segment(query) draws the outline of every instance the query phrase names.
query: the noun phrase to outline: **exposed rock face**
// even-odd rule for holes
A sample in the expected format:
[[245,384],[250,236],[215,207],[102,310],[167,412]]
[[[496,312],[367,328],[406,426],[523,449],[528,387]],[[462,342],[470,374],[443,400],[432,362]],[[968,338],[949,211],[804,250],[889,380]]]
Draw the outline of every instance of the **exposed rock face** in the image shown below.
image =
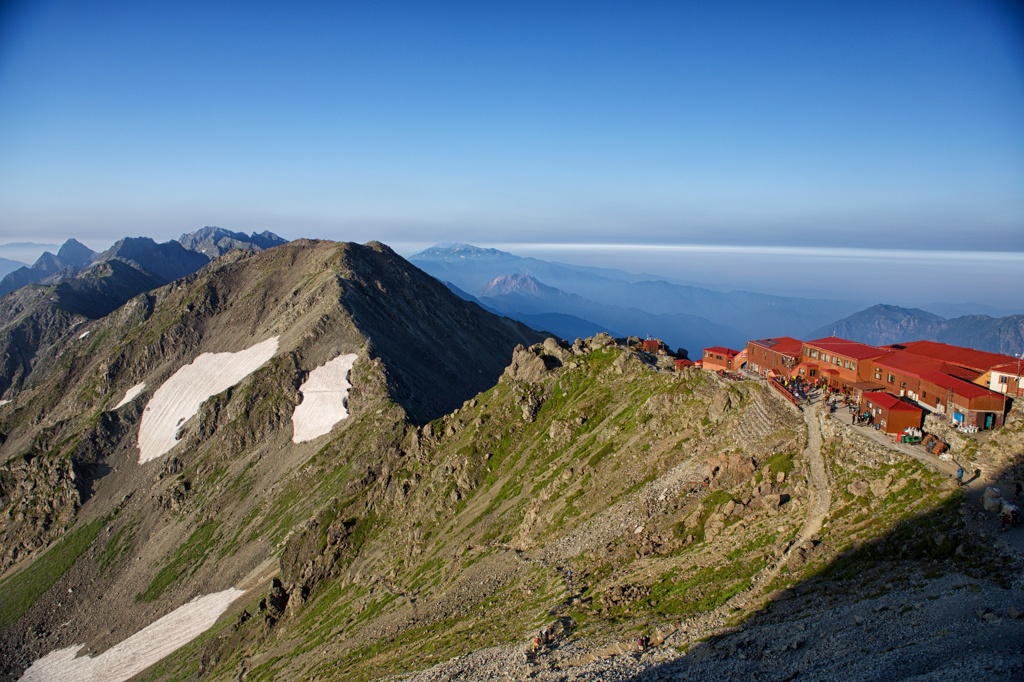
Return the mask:
[[70,460],[38,457],[31,460],[18,459],[6,464],[0,472],[0,509],[7,509],[7,518],[0,526],[0,573],[45,546],[53,539],[59,536],[71,526],[80,507],[80,498],[76,484],[76,475]]
[[749,456],[741,454],[726,454],[709,458],[707,466],[707,475],[713,487],[723,488],[732,486],[750,479],[753,475],[756,469],[755,463]]
[[505,374],[511,379],[528,383],[535,383],[541,380],[550,369],[549,365],[561,364],[557,356],[542,355],[542,349],[537,347],[525,348],[520,344],[514,349],[511,362],[505,370]]
[[359,548],[352,543],[353,532],[359,523],[359,518],[339,518],[339,505],[335,503],[306,524],[302,530],[291,537],[286,545],[281,557],[281,575],[289,593],[297,595],[300,601],[305,599],[314,587],[326,580],[337,576],[352,559]]
[[270,231],[248,235],[213,226],[206,226],[192,233],[183,234],[177,241],[186,249],[204,254],[211,259],[215,259],[234,249],[255,250],[268,249],[288,242]]

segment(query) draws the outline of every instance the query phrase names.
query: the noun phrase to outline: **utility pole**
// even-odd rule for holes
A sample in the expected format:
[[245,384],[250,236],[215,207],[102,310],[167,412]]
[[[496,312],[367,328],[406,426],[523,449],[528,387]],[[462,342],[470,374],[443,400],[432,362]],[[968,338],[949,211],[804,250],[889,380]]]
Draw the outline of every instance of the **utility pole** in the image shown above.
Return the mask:
[[1024,356],[1024,352],[1014,354],[1017,359],[1017,369],[1015,379],[1015,398],[1020,397],[1021,391],[1021,361]]

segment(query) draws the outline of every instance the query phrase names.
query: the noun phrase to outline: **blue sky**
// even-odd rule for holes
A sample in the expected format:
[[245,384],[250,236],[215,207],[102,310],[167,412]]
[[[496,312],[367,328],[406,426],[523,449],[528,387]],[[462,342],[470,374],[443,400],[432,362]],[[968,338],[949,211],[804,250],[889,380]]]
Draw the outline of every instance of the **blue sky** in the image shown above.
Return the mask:
[[465,3],[73,2],[7,2],[0,11],[0,241],[80,239],[97,249],[126,234],[166,240],[210,223],[236,230],[408,245],[452,241],[480,243],[717,244],[835,247],[881,242],[897,248],[1024,251],[1024,14],[1017,3],[985,0],[833,3],[809,2],[569,2]]

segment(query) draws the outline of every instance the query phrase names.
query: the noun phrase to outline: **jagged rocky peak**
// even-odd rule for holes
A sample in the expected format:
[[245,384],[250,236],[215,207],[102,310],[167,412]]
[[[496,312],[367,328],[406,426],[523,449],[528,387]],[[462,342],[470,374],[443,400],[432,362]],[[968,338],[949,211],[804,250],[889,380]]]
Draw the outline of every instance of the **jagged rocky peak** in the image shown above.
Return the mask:
[[184,248],[202,253],[212,259],[220,256],[234,249],[253,250],[261,250],[287,243],[286,240],[269,231],[259,233],[253,232],[250,236],[240,232],[235,232],[214,226],[206,226],[196,231],[181,235],[178,241]]
[[63,266],[73,266],[79,268],[83,268],[89,265],[97,253],[72,237],[66,241],[60,248],[57,254],[57,258]]
[[148,237],[127,237],[118,241],[109,249],[96,257],[94,261],[120,260],[169,282],[196,271],[208,262],[209,258],[203,254],[188,250],[175,241],[159,243]]
[[58,257],[52,253],[47,251],[40,255],[33,265],[32,269],[41,273],[50,274],[54,273],[64,268]]

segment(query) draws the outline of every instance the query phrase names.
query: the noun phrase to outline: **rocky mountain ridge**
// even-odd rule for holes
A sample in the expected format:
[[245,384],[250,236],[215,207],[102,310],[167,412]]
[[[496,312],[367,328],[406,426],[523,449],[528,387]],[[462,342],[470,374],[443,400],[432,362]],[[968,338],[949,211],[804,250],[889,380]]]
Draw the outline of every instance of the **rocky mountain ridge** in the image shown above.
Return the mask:
[[[564,345],[464,301],[380,244],[356,245],[302,240],[262,252],[234,251],[189,276],[135,297],[111,313],[58,334],[41,325],[32,338],[38,359],[0,408],[0,530],[5,550],[0,581],[0,677],[14,679],[48,652],[84,644],[86,657],[106,653],[197,597],[242,592],[210,630],[139,673],[138,679],[374,679],[401,674],[419,678],[605,679],[793,674],[829,678],[825,660],[838,660],[835,677],[891,679],[912,670],[1011,680],[1024,670],[1024,653],[1005,644],[1022,641],[1020,557],[953,482],[944,462],[913,450],[903,451],[816,403],[799,411],[757,380],[732,381],[693,368],[673,373],[604,334]],[[208,397],[175,427],[178,443],[167,453],[140,464],[140,425],[157,392],[202,356],[242,351],[276,338],[274,355],[230,387]],[[293,418],[311,373],[349,352],[357,356],[348,375],[347,417],[310,442],[293,442]],[[946,433],[956,457],[991,474],[1021,475],[1024,417],[1017,408],[1002,430],[985,438]],[[953,670],[933,654],[952,646],[971,648],[972,656]],[[655,648],[641,655],[633,644],[646,632]],[[536,652],[529,643],[543,628],[550,636]],[[984,609],[995,617],[955,613],[961,607]]]
[[[70,239],[55,255],[45,254],[30,272],[32,281],[21,282],[18,270],[2,280],[15,289],[0,299],[0,350],[3,354],[0,366],[0,394],[19,387],[31,373],[36,362],[44,362],[52,341],[86,322],[109,314],[135,296],[197,271],[211,261],[208,255],[182,247],[178,242],[157,243],[150,238],[124,238],[98,255]],[[238,243],[243,236],[215,228],[205,228],[195,244],[216,238],[229,238]],[[259,244],[283,241],[268,232],[241,250],[260,249]],[[182,239],[189,242],[191,235],[183,235]]]

